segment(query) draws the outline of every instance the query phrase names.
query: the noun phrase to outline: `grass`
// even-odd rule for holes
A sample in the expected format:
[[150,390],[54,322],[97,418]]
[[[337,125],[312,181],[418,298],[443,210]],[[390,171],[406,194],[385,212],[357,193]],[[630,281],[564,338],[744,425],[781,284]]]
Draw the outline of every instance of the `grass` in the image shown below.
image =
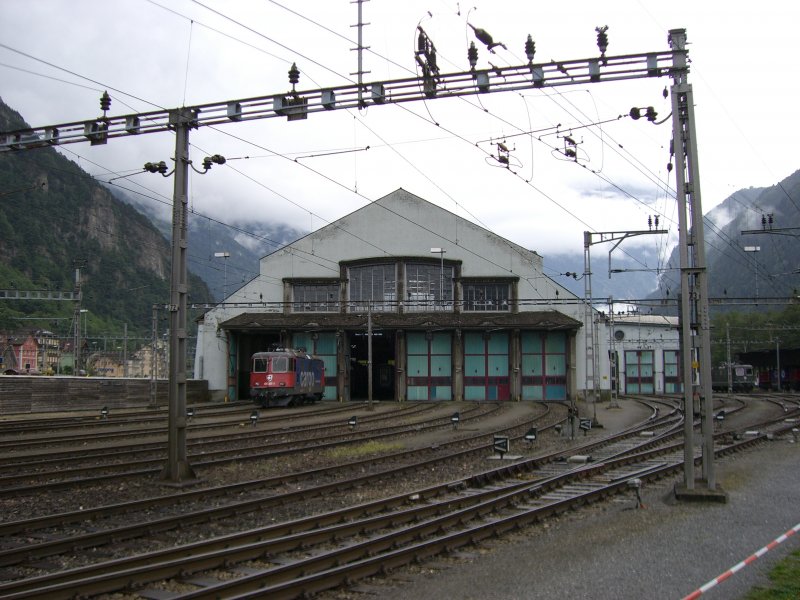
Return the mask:
[[744,600],[800,600],[800,550],[796,550],[774,567],[769,575],[772,584],[769,588],[755,587],[745,596]]
[[403,444],[371,441],[366,443],[354,446],[343,446],[332,449],[328,451],[329,457],[333,459],[352,459],[399,450],[403,448]]

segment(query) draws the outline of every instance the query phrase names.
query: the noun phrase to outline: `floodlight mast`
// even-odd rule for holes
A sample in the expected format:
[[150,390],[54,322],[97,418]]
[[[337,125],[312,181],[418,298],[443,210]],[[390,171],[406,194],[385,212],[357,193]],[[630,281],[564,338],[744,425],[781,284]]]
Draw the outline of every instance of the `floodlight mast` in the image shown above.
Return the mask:
[[[104,116],[89,120],[0,132],[0,153],[85,142],[95,145],[106,144],[109,139],[170,131],[176,134],[171,283],[170,287],[169,446],[168,461],[161,477],[177,484],[195,478],[186,456],[186,316],[187,304],[186,237],[189,130],[206,126],[284,116],[290,121],[307,118],[308,114],[339,109],[358,109],[366,106],[458,97],[535,88],[567,86],[668,76],[673,77],[673,119],[679,168],[678,205],[691,201],[694,222],[701,226],[689,240],[683,240],[681,257],[682,287],[690,288],[689,276],[706,286],[704,249],[702,243],[702,215],[699,198],[691,87],[686,81],[688,71],[685,29],[670,30],[670,50],[656,52],[611,56],[543,63],[530,62],[524,65],[458,72],[302,91],[295,91],[296,73],[291,92],[113,117],[106,115],[111,102],[100,103]],[[703,316],[705,336],[696,346],[698,358],[704,367],[701,375],[707,388],[706,403],[711,404],[709,352],[707,321],[708,299],[703,286],[701,293],[693,297],[694,313]],[[687,402],[687,421],[691,422],[691,380],[686,368],[692,352],[691,335],[693,324],[686,323],[681,349],[684,360],[684,391]],[[692,242],[694,263],[689,267],[686,248]],[[683,301],[688,305],[682,316],[688,315],[689,294],[684,292]],[[682,178],[686,163],[690,166],[688,181]],[[685,453],[693,454],[693,447],[687,443]],[[695,185],[696,192],[690,195],[686,188]],[[682,222],[681,232],[685,237],[687,229]],[[713,452],[704,462],[713,462]],[[707,480],[713,488],[713,474]]]

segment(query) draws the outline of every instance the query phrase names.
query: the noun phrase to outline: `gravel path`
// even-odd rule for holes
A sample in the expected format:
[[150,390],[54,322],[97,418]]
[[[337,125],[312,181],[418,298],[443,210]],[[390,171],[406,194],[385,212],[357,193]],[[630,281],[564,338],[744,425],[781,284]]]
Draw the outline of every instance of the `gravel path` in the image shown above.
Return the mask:
[[[800,446],[785,439],[763,444],[740,455],[719,460],[716,464],[717,482],[730,496],[727,504],[684,503],[675,501],[672,487],[683,478],[666,479],[642,489],[644,509],[636,509],[633,495],[620,497],[494,542],[490,550],[463,559],[436,561],[434,567],[396,573],[397,584],[380,592],[382,600],[461,598],[465,600],[601,599],[680,599],[737,564],[800,522],[800,485],[796,474],[800,458]],[[752,586],[768,584],[766,573],[779,560],[800,546],[800,536],[794,536],[703,595],[704,599],[727,600],[741,598]]]

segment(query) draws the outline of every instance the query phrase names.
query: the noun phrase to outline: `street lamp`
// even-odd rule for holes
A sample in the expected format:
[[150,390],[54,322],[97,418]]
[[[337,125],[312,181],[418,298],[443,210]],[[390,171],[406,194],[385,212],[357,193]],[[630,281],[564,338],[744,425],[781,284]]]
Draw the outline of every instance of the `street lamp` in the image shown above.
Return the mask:
[[754,270],[755,278],[755,297],[758,301],[758,287],[757,266],[757,262],[755,253],[760,251],[760,246],[744,246],[743,251],[753,253]]
[[217,258],[224,258],[224,276],[223,299],[223,303],[227,297],[227,260],[230,255],[226,250],[222,252],[217,252],[213,255]]
[[440,254],[441,265],[440,268],[440,290],[439,288],[440,299],[442,302],[442,306],[444,306],[444,280],[443,259],[443,255],[447,251],[440,247],[432,247],[429,252],[436,254],[436,253]]

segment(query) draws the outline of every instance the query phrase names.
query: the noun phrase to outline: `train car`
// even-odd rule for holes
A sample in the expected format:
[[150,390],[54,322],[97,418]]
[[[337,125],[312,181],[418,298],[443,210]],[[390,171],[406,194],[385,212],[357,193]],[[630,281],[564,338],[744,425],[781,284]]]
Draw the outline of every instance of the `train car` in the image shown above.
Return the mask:
[[763,390],[776,391],[800,391],[800,368],[794,367],[781,368],[780,379],[779,381],[777,369],[764,368],[760,370],[758,378],[758,387]]
[[325,382],[323,361],[307,354],[302,350],[279,348],[275,350],[255,353],[251,358],[250,386],[250,396],[254,403],[265,408],[272,406],[294,406],[304,404],[311,404],[323,398]]
[[[751,392],[757,384],[756,375],[752,365],[735,363],[730,365],[732,389],[733,392]],[[716,391],[728,392],[728,365],[724,363],[712,370],[712,389]]]

